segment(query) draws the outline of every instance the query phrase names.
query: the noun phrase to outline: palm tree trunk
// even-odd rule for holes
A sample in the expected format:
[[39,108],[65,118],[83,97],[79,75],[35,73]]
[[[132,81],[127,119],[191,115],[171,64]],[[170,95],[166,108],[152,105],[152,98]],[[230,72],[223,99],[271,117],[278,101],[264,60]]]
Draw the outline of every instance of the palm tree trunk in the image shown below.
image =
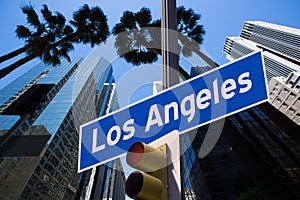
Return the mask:
[[2,56],[0,56],[0,63],[1,63],[12,58],[21,54],[25,52],[30,48],[29,46],[25,46],[23,47],[22,47],[18,49],[6,54]]
[[[194,52],[209,65],[214,68],[218,67],[219,65],[213,61],[213,60],[203,53],[198,49],[194,48],[196,49],[193,49]],[[191,78],[191,77],[179,64],[179,71],[180,75],[183,80],[187,80]],[[162,52],[161,53],[161,49],[149,48],[149,50],[151,50],[155,53],[161,56]]]
[[219,65],[206,55],[199,50],[200,49],[194,48],[193,47],[193,51],[203,60],[210,66],[214,68],[217,68]]
[[48,46],[46,47],[48,48],[43,49],[43,52],[40,52],[38,56],[42,55],[45,52],[49,51],[54,48],[62,44],[67,42],[71,42],[85,32],[81,31],[76,31],[76,32],[69,35],[65,37],[60,40],[55,42],[56,43],[53,43]]
[[199,50],[199,44],[195,41],[189,41],[187,37],[181,34],[178,34],[179,39],[185,44],[190,47],[188,48],[190,49],[194,52],[204,61],[210,66],[214,68],[218,67],[219,65],[206,55]]
[[29,55],[21,59],[20,59],[14,63],[0,70],[0,79],[4,77],[22,65],[37,57],[37,55],[36,55],[32,54],[34,55]]
[[66,42],[69,42],[73,40],[79,36],[80,35],[84,33],[83,31],[78,31],[76,32],[71,34],[52,44],[48,46],[40,52],[38,53],[29,55],[21,59],[20,59],[14,63],[0,70],[0,79],[6,76],[14,70],[21,66],[22,65],[37,57],[42,55],[44,53]]

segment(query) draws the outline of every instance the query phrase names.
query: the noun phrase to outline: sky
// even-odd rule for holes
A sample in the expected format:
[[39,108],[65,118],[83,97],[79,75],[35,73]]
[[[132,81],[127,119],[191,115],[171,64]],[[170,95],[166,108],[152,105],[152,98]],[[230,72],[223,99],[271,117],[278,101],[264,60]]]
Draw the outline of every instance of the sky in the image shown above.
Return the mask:
[[[201,14],[201,18],[200,23],[204,25],[205,31],[204,40],[202,47],[215,61],[221,65],[227,62],[225,55],[222,51],[226,36],[238,36],[245,20],[258,20],[292,27],[300,29],[300,0],[232,0],[177,0],[177,6],[183,5],[187,8],[191,8],[197,13]],[[56,11],[60,12],[65,16],[67,20],[71,19],[72,13],[85,3],[91,6],[99,6],[107,16],[110,29],[117,23],[125,10],[137,11],[142,7],[148,7],[152,10],[153,19],[157,19],[161,17],[161,1],[155,0],[55,0],[46,0],[42,1],[32,0],[0,0],[0,25],[1,29],[0,34],[0,55],[4,54],[23,46],[24,42],[15,37],[15,30],[17,25],[22,25],[26,23],[26,19],[20,8],[25,5],[31,4],[35,8],[37,12],[42,8],[42,4],[46,4],[51,11]],[[125,63],[123,59],[116,59],[113,64],[114,74],[117,80],[128,81],[129,77],[122,78],[128,71],[137,69]],[[19,76],[31,67],[40,62],[38,58],[14,72],[10,76],[0,79],[0,89],[11,81]],[[84,57],[96,50],[84,45],[76,45],[74,51],[69,55],[79,57]],[[4,67],[11,62],[14,62],[19,57],[9,62],[0,63],[0,68]],[[135,96],[133,101],[142,97]]]
[[[201,18],[200,23],[203,24],[206,32],[202,46],[211,57],[219,64],[224,64],[227,62],[225,55],[222,51],[226,36],[238,36],[245,20],[259,20],[279,24],[296,28],[300,28],[300,0],[284,0],[279,1],[265,0],[254,0],[250,1],[236,0],[177,0],[177,6],[183,5],[187,8],[191,8],[197,13],[201,14]],[[142,7],[148,7],[152,10],[153,19],[157,19],[161,17],[161,1],[155,0],[87,0],[46,0],[42,1],[34,0],[16,0],[12,1],[8,0],[0,0],[0,22],[1,26],[0,37],[0,56],[24,45],[24,42],[15,37],[15,30],[17,25],[26,23],[26,19],[20,8],[25,5],[31,4],[36,10],[38,14],[43,4],[47,4],[50,10],[60,12],[65,16],[67,20],[71,19],[72,13],[85,3],[91,6],[99,6],[107,16],[110,29],[117,23],[125,10],[137,11]],[[12,80],[17,77],[41,60],[35,59],[7,77],[0,80],[0,89]],[[113,65],[115,74],[117,80],[125,73],[133,67],[127,65],[123,60],[119,60]],[[88,55],[93,50],[87,45],[77,45],[74,51],[69,54],[72,56],[78,56],[83,57]],[[0,68],[4,67],[19,58],[7,62],[1,63]]]

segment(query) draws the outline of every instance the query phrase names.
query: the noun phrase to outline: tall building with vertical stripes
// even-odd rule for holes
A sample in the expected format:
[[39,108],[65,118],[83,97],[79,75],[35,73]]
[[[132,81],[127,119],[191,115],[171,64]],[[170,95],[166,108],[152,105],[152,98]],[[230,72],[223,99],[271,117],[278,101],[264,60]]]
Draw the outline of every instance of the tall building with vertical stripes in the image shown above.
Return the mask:
[[[268,112],[260,110],[269,104],[267,103],[247,109],[230,116],[223,120],[220,120],[198,128],[197,131],[193,131],[181,135],[181,148],[186,150],[182,156],[182,185],[184,194],[186,199],[196,200],[201,199],[241,199],[247,195],[251,199],[299,199],[300,179],[300,146],[299,127],[292,126],[292,122],[287,122],[280,117],[276,117],[281,123],[270,118],[275,114],[269,113],[270,107],[275,110],[272,106],[266,107]],[[210,132],[215,135],[221,131],[220,137],[209,153],[205,157],[198,156],[201,150],[205,150],[210,147],[205,145],[206,136]],[[211,67],[193,67],[190,73],[192,77],[205,72],[211,69]],[[289,80],[296,80],[291,76]]]
[[233,60],[250,53],[254,51],[262,51],[263,53],[264,62],[266,69],[266,74],[268,82],[269,82],[270,102],[273,106],[289,118],[296,124],[300,125],[300,88],[297,79],[291,81],[291,77],[298,77],[297,75],[300,71],[300,29],[293,28],[269,23],[260,21],[246,21],[241,31],[240,36],[227,37],[224,46],[223,50],[226,54],[229,60]]
[[[80,125],[118,108],[117,98],[111,64],[102,57],[88,57],[86,58],[74,58],[71,63],[65,60],[57,67],[51,67],[41,63],[36,66],[8,85],[0,91],[0,199],[121,199],[125,199],[124,186],[125,179],[120,160],[116,160],[109,163],[92,169],[82,173],[77,173],[79,129]],[[23,145],[26,138],[32,138],[27,149],[20,152],[11,147],[16,143],[21,141]],[[36,137],[41,139],[36,141]]]
[[240,36],[227,37],[225,43],[223,50],[226,53],[229,60],[233,60],[240,57],[249,54],[250,52],[262,50],[263,52],[267,75],[268,81],[270,81],[272,77],[277,77],[281,76],[286,77],[293,71],[300,71],[300,29],[293,28],[269,23],[260,21],[246,21],[244,24],[240,34]]

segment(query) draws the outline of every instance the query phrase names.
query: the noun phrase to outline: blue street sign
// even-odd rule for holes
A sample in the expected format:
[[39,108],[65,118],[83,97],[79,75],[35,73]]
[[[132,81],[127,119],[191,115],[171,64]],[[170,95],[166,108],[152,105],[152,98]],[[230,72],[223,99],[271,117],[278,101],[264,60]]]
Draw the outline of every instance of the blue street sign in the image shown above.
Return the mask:
[[181,134],[198,127],[256,105],[268,100],[267,86],[263,61],[261,52],[257,52],[235,61],[181,83],[150,97],[133,104],[85,124],[80,127],[79,144],[79,156],[78,173],[117,158],[126,153],[129,147],[135,142],[140,141],[148,144],[157,139],[174,130],[178,130]]

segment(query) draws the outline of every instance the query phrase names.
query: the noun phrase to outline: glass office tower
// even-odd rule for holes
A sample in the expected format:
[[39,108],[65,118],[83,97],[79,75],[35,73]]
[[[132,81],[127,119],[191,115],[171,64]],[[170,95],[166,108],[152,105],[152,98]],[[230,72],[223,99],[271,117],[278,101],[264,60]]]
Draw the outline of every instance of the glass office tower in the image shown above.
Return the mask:
[[[278,114],[275,110],[282,112],[285,116],[294,122],[298,126],[290,125],[298,129],[299,129],[300,121],[300,97],[299,99],[300,91],[300,87],[297,74],[300,74],[300,29],[293,28],[269,23],[260,21],[246,21],[241,31],[240,36],[227,37],[224,46],[223,50],[229,60],[233,60],[255,51],[262,51],[266,70],[266,74],[269,85],[269,90],[271,98],[269,102],[277,109],[268,108],[264,110],[274,110],[271,116],[277,116]],[[276,120],[280,122],[281,120]]]
[[[114,80],[112,76],[112,66],[104,59],[100,57],[88,57],[84,59],[74,58],[71,62],[63,61],[60,66],[50,67],[40,63],[0,91],[0,127],[2,154],[0,162],[0,199],[67,199],[91,197],[96,194],[95,199],[102,195],[114,195],[114,191],[118,191],[118,199],[124,199],[124,175],[116,169],[122,168],[120,162],[114,161],[106,165],[91,170],[81,174],[77,174],[78,136],[79,125],[96,118],[117,108],[117,99],[114,90]],[[14,136],[45,136],[49,138],[37,156],[7,156],[5,152],[5,143],[9,142]],[[99,181],[106,187],[99,188]],[[106,173],[100,173],[101,169]],[[34,145],[30,148],[35,149]]]
[[[191,132],[181,136],[181,148],[186,150],[182,156],[182,185],[183,197],[190,200],[205,199],[237,199],[248,191],[258,191],[268,199],[297,199],[299,194],[300,166],[300,148],[299,143],[285,133],[285,129],[280,128],[271,118],[257,107],[254,107],[225,118],[224,126],[216,127],[212,132],[216,133],[221,131],[220,138],[209,154],[201,159],[198,155],[210,128],[214,126],[213,123],[199,128]],[[191,76],[198,75],[211,69],[211,67],[195,67],[191,69]]]
[[[266,71],[267,79],[269,83],[270,101],[266,103],[231,116],[229,119],[243,137],[257,153],[261,157],[268,163],[264,168],[269,168],[263,173],[261,173],[261,177],[265,176],[268,181],[266,174],[269,174],[274,179],[269,183],[261,183],[278,188],[273,190],[278,191],[283,188],[289,188],[284,192],[287,196],[282,198],[287,198],[288,195],[295,195],[293,191],[299,189],[299,182],[300,174],[299,169],[300,165],[299,161],[300,157],[299,152],[299,124],[299,105],[300,99],[296,97],[300,94],[297,84],[297,75],[300,70],[300,31],[299,29],[258,21],[246,21],[241,31],[240,36],[228,37],[226,39],[223,50],[229,60],[233,60],[250,53],[254,51],[262,51]],[[298,185],[293,190],[290,185]],[[281,186],[273,184],[282,182]],[[274,171],[275,177],[269,172]],[[272,198],[281,198],[279,196]]]

